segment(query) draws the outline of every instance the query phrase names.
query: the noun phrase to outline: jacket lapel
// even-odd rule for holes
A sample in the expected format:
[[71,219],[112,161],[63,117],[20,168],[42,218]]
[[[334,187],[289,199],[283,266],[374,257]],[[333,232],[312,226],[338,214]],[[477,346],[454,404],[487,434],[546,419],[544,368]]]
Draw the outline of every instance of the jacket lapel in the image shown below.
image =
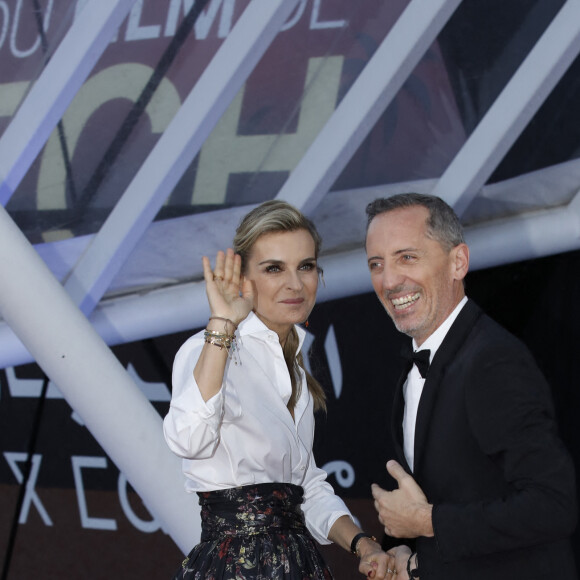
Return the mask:
[[437,351],[431,363],[424,385],[418,408],[415,435],[414,458],[414,472],[416,473],[420,470],[422,456],[426,442],[432,410],[437,399],[438,387],[443,380],[448,365],[453,361],[456,354],[464,343],[475,323],[482,313],[481,309],[469,299],[455,320]]

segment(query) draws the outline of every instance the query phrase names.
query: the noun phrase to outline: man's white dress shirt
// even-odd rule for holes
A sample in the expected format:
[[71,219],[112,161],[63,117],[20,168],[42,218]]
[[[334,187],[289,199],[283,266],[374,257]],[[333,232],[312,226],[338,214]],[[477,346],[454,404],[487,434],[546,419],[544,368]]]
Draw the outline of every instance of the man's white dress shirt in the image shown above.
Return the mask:
[[[405,402],[403,422],[403,429],[404,451],[409,467],[413,472],[414,466],[414,451],[416,420],[419,404],[424,384],[426,379],[422,378],[416,365],[413,365],[408,375],[405,383],[403,387],[403,393]],[[467,301],[467,297],[464,297],[447,318],[425,341],[419,348],[413,338],[412,345],[414,351],[427,349],[430,350],[430,361],[431,363],[437,350],[442,343],[448,331],[459,313]]]

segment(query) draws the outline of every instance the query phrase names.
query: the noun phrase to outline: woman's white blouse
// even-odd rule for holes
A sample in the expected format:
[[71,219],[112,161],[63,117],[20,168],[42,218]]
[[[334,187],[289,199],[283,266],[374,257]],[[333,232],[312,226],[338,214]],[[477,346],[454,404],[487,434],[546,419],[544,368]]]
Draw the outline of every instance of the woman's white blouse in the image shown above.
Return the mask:
[[[203,331],[189,338],[178,351],[173,366],[173,392],[169,411],[164,420],[164,434],[170,449],[183,459],[182,468],[186,478],[185,488],[189,492],[207,491],[260,483],[279,482],[292,483],[304,487],[304,502],[302,507],[308,529],[321,544],[330,543],[327,538],[330,529],[338,517],[351,514],[326,480],[326,472],[316,467],[312,451],[314,432],[313,402],[303,372],[301,394],[296,406],[294,421],[286,406],[291,394],[291,383],[277,334],[266,327],[255,314],[251,313],[238,327],[237,335],[239,363],[235,365],[235,359],[228,358],[221,391],[205,403],[192,373],[204,343]],[[296,326],[302,346],[305,332]]]

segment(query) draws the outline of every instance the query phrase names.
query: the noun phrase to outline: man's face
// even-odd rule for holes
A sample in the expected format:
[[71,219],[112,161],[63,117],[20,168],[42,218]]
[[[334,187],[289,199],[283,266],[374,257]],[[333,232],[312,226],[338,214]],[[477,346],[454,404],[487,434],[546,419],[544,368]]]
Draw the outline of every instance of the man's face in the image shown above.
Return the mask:
[[464,295],[462,281],[468,270],[468,247],[464,244],[458,245],[448,253],[439,242],[428,238],[426,221],[429,216],[428,210],[420,205],[407,208],[401,208],[377,215],[371,222],[367,233],[366,250],[373,287],[379,299],[394,322],[398,330],[414,338],[418,345],[422,344],[441,324],[453,310]]

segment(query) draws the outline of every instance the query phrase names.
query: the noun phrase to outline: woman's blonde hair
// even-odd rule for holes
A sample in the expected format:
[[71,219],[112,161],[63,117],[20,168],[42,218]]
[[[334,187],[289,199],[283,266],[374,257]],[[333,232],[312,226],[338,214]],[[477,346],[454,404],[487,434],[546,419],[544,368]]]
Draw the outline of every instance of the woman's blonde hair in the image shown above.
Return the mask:
[[[265,234],[281,232],[292,232],[300,230],[305,230],[311,235],[315,246],[315,258],[318,258],[321,245],[321,238],[312,222],[297,209],[286,202],[278,200],[270,200],[263,203],[246,214],[237,229],[233,242],[233,250],[242,257],[242,272],[244,272],[253,247],[257,240]],[[283,348],[283,352],[290,376],[292,388],[292,394],[288,403],[289,409],[292,413],[300,395],[300,368],[304,371],[306,376],[307,386],[313,398],[315,410],[326,409],[325,394],[320,384],[310,374],[304,366],[302,353],[298,352],[299,340],[296,330],[293,326]]]

